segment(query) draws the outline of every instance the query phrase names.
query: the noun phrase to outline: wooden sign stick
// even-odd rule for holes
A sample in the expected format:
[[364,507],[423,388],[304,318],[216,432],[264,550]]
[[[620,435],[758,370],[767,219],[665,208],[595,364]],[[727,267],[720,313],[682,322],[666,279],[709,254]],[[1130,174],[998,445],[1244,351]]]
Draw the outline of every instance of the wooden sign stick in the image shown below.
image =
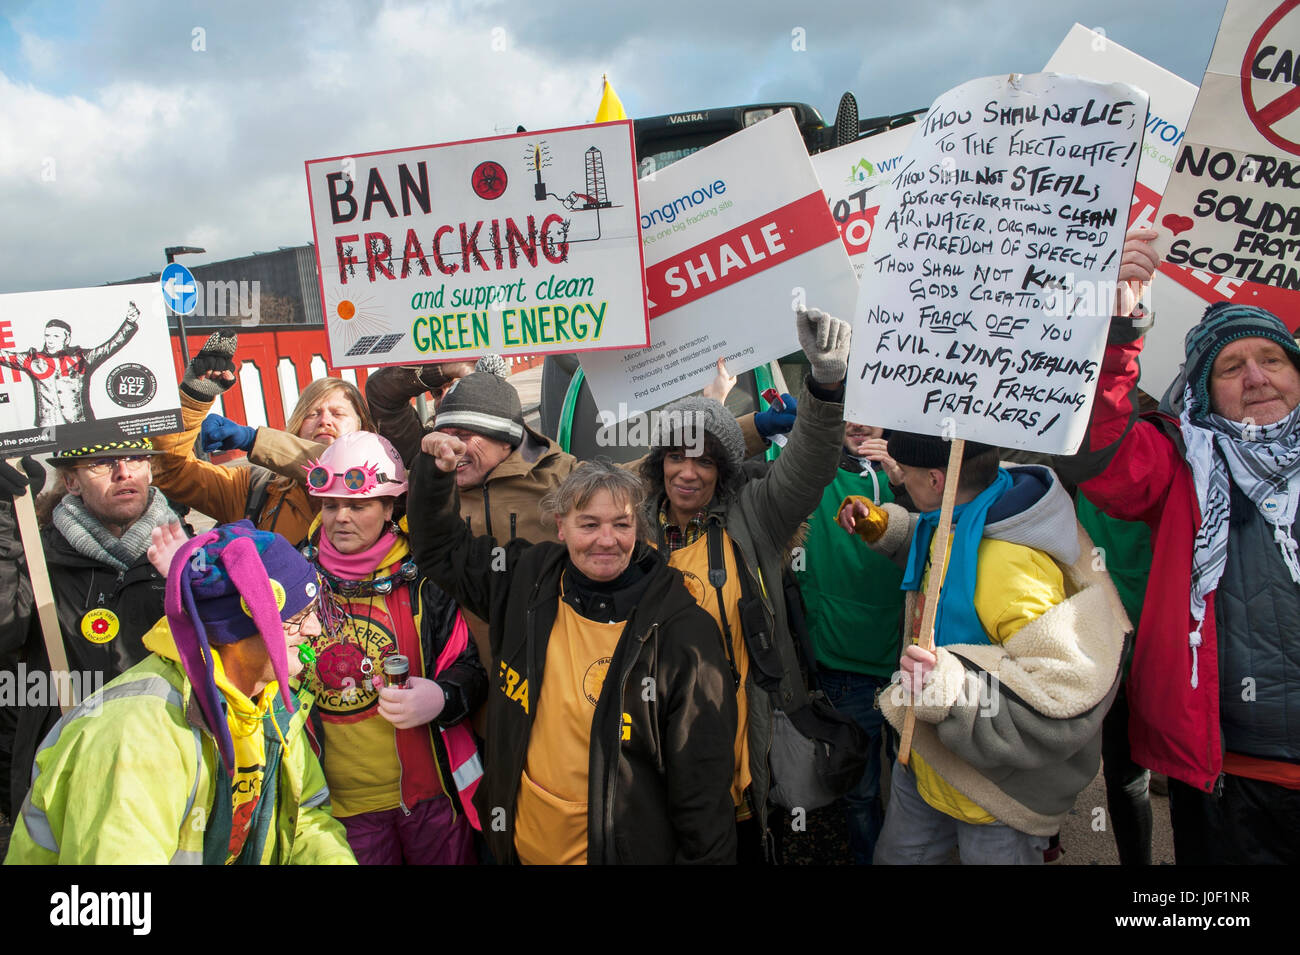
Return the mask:
[[[52,685],[57,689],[61,712],[66,713],[72,708],[71,682],[67,658],[54,604],[54,600],[36,517],[33,494],[29,491],[14,498],[14,508],[39,619],[49,660]],[[19,473],[23,473],[19,458],[8,461]]]
[[[917,644],[924,649],[932,651],[934,647],[934,626],[941,589],[946,572],[952,533],[952,518],[958,486],[964,446],[964,439],[952,439],[939,520],[931,554],[930,568],[922,619]],[[915,729],[916,717],[914,707],[909,703],[906,711],[897,760],[904,766],[908,765],[912,740]]]

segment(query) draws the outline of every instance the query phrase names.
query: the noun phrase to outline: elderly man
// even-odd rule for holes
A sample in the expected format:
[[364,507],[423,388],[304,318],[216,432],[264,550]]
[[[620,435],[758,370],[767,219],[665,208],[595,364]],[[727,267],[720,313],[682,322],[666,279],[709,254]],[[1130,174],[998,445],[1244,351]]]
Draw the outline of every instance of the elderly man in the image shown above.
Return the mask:
[[[53,509],[51,525],[43,529],[42,542],[54,592],[56,610],[70,670],[108,682],[148,655],[141,639],[163,614],[163,582],[146,557],[152,529],[176,520],[165,496],[151,485],[150,459],[157,453],[147,438],[136,438],[58,452],[50,460],[58,469],[66,494]],[[58,719],[57,701],[48,695],[20,708],[14,750],[11,799],[17,805],[28,790],[35,747]],[[49,669],[46,651],[34,614],[27,604],[27,622],[13,631],[26,634],[25,660],[28,673]],[[6,558],[21,575],[22,554]]]
[[1282,320],[1260,308],[1219,302],[1185,336],[1186,361],[1156,415],[1139,419],[1134,411],[1143,319],[1135,297],[1157,263],[1147,244],[1155,231],[1135,230],[1125,252],[1119,308],[1104,359],[1097,400],[1084,452],[1105,469],[1079,487],[1103,511],[1119,519],[1145,521],[1153,530],[1154,557],[1132,664],[1129,692],[1133,758],[1138,764],[1169,775],[1176,858],[1179,863],[1300,863],[1300,833],[1293,824],[1300,810],[1300,583],[1295,519],[1300,478],[1300,349]]

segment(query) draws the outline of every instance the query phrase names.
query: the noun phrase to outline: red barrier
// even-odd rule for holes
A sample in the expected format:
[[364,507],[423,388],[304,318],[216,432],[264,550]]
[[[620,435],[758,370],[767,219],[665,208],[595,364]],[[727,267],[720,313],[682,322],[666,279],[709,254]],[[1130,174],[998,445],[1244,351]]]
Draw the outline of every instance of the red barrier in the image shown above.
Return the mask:
[[[341,378],[340,370],[329,366],[326,335],[323,327],[295,330],[251,330],[242,328],[238,330],[238,350],[235,363],[242,369],[245,362],[251,362],[257,370],[267,425],[282,430],[292,405],[282,393],[279,376],[279,362],[285,357],[292,362],[299,394],[314,378],[311,369],[312,360],[317,357],[326,367],[328,376]],[[225,416],[241,424],[248,424],[244,388],[239,380],[222,398]],[[513,373],[541,365],[545,356],[510,356]],[[173,333],[173,359],[178,382],[183,374],[184,366],[180,351],[179,334]],[[194,356],[202,347],[211,332],[186,335],[189,353]],[[363,392],[369,368],[353,368],[357,385]]]

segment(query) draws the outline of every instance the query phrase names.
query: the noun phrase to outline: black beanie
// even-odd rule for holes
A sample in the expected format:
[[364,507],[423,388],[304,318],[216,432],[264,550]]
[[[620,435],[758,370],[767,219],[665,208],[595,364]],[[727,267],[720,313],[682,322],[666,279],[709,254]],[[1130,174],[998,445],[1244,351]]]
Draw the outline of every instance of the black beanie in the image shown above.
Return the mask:
[[511,384],[496,374],[488,371],[479,371],[458,379],[439,401],[434,422],[435,429],[455,428],[479,434],[492,439],[507,442],[516,449],[522,442],[524,433],[522,409],[518,393]]
[[[888,437],[888,453],[898,464],[911,467],[943,470],[947,468],[950,452],[950,441],[938,436],[895,431]],[[995,450],[994,446],[967,440],[961,457],[964,462],[983,453]]]

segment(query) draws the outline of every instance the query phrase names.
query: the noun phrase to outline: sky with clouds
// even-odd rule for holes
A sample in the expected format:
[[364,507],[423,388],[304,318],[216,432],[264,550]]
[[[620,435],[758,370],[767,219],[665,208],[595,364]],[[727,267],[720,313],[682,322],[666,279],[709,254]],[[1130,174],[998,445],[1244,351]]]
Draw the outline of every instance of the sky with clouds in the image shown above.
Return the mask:
[[853,91],[864,117],[924,108],[942,91],[978,76],[1039,70],[1076,20],[1198,85],[1217,31],[1224,0],[925,0],[800,4],[774,0],[657,0],[635,4],[484,0],[480,2],[223,2],[116,0],[29,3],[0,1],[0,292],[88,286],[158,270],[166,244],[202,245],[209,254],[186,259],[194,265],[311,241],[303,161],[313,158],[455,140],[590,122],[607,72],[631,117],[772,100],[809,102],[832,122],[841,93]]

